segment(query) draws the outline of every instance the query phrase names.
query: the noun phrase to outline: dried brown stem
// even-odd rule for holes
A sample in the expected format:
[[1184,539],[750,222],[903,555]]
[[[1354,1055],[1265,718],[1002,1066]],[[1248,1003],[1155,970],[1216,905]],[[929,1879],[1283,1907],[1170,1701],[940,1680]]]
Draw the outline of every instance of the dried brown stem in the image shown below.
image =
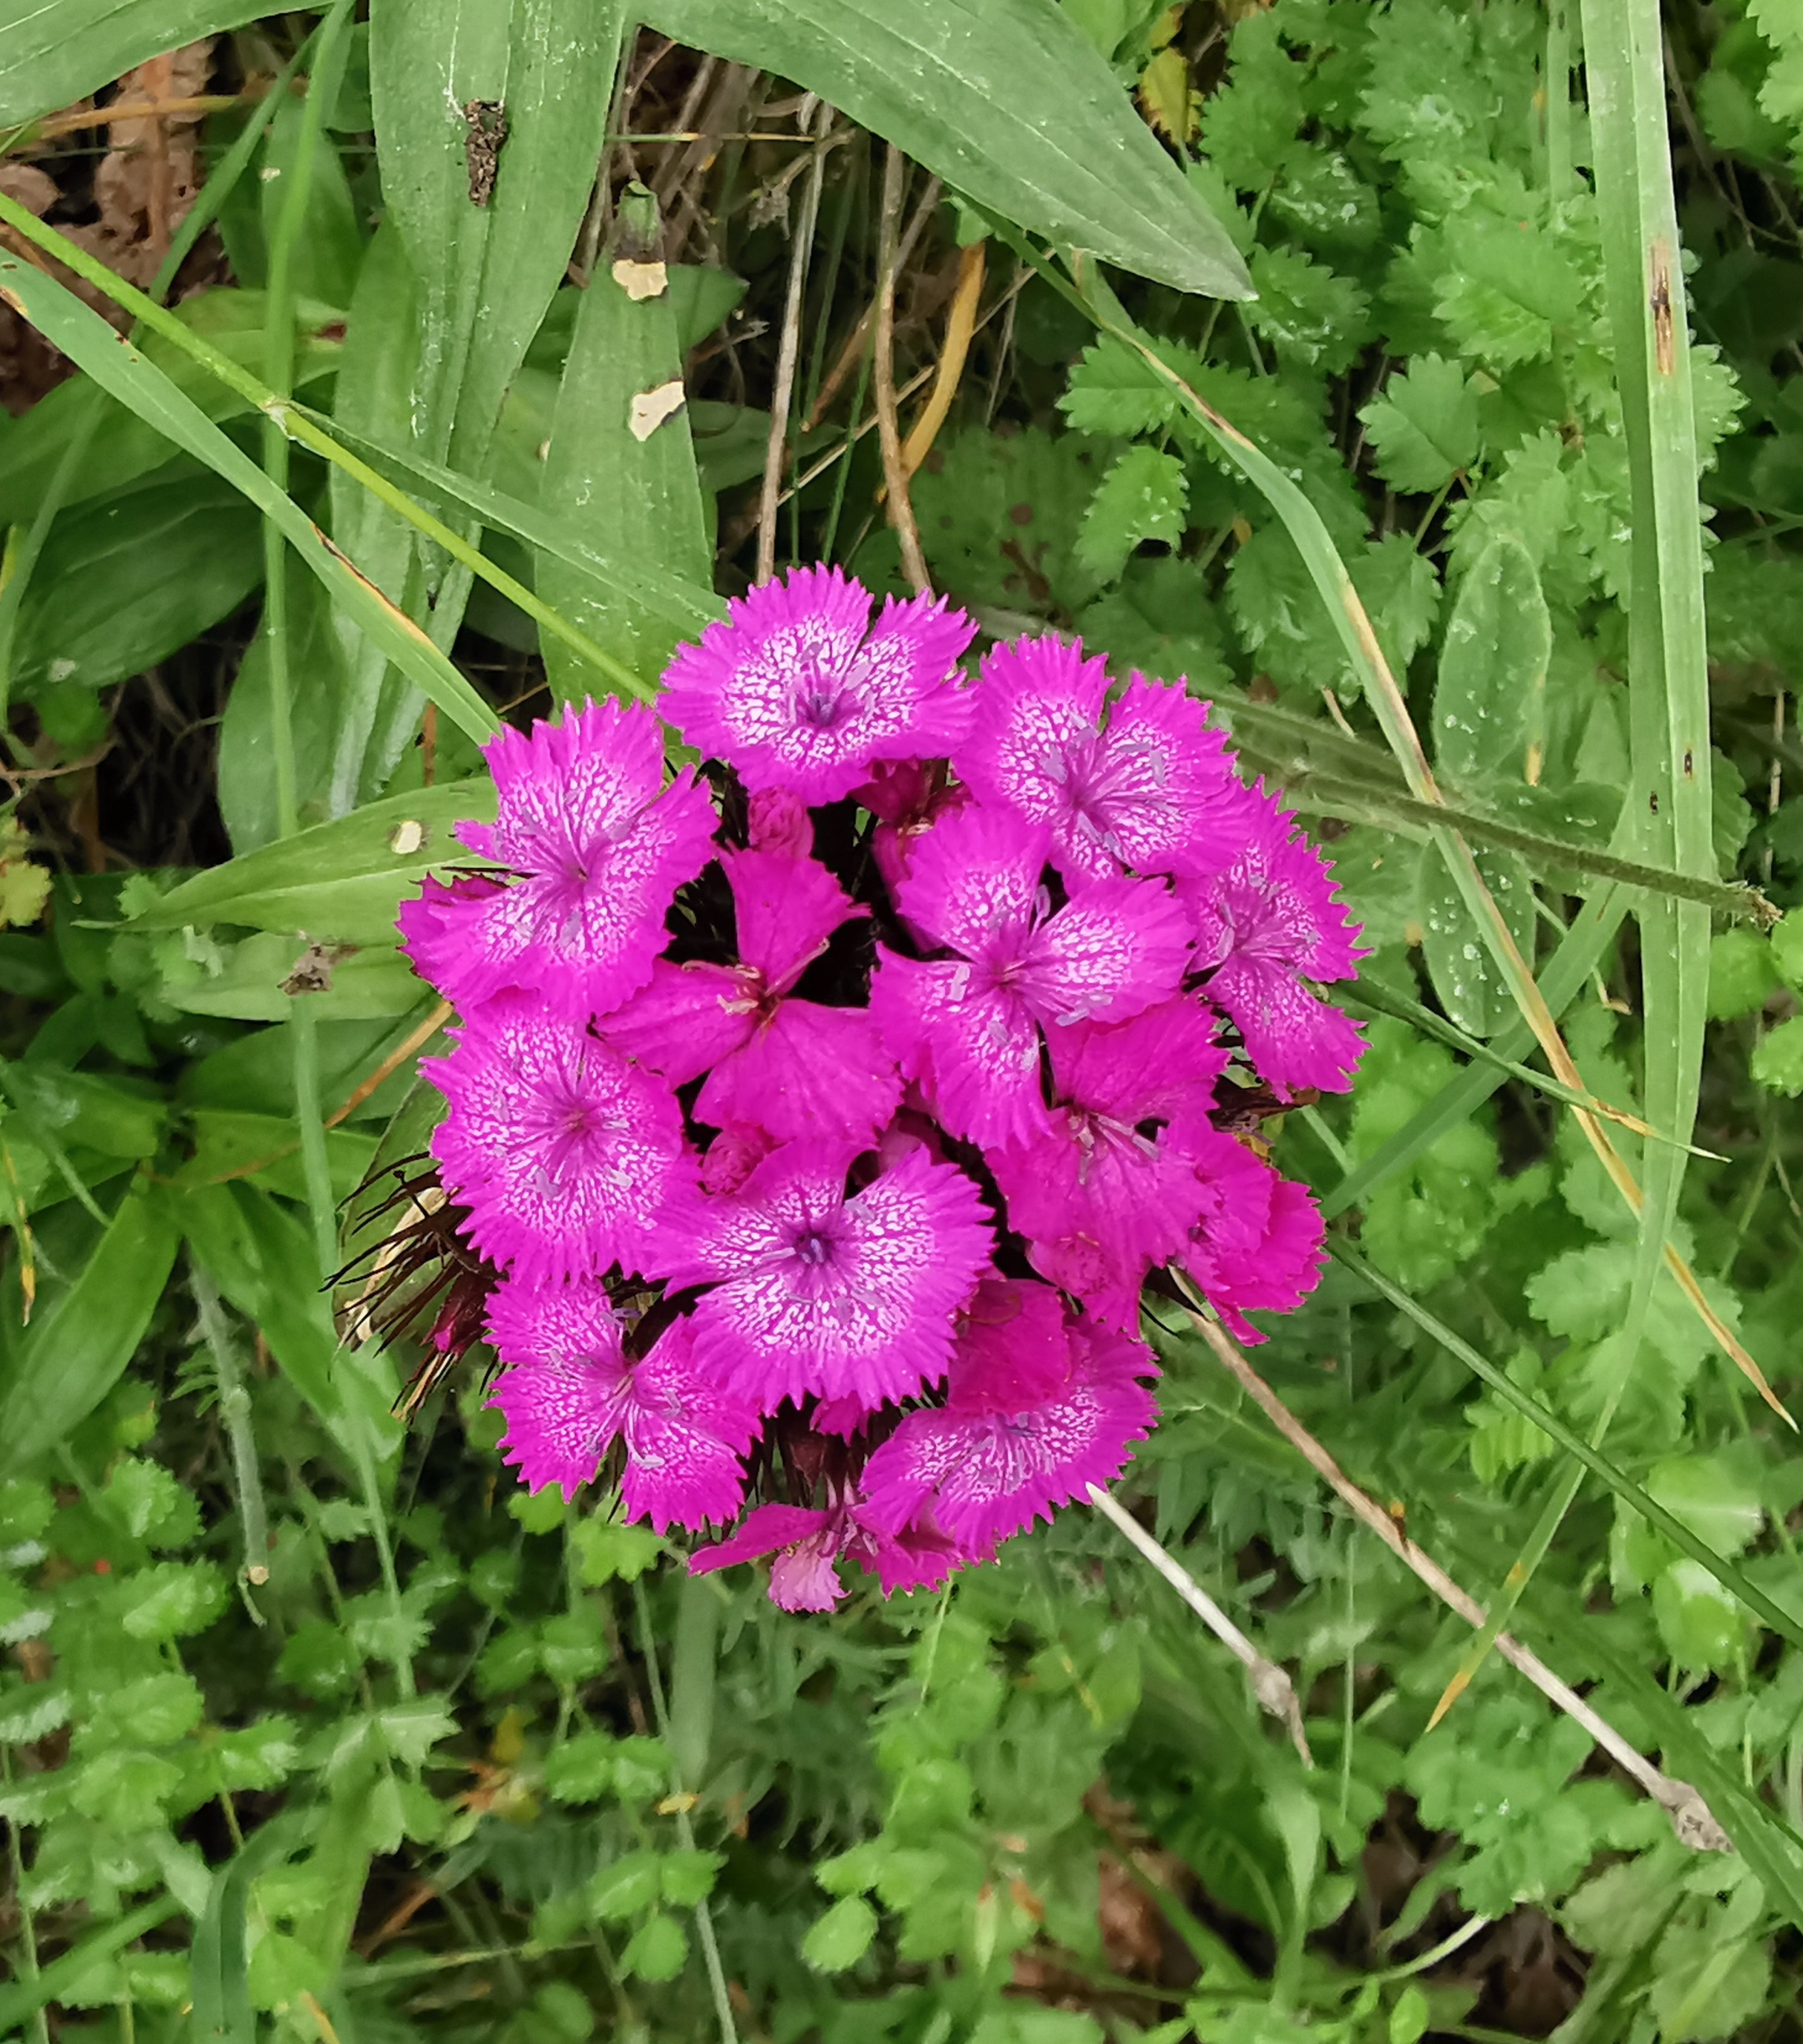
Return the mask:
[[[876,309],[874,301],[854,325],[824,381],[805,424],[809,432],[817,426],[864,351]],[[940,179],[930,177],[902,236],[895,258],[897,274],[905,271],[920,238],[939,203],[942,189]]]
[[[1274,1426],[1338,1495],[1357,1518],[1444,1602],[1474,1628],[1482,1630],[1486,1619],[1483,1608],[1407,1535],[1386,1510],[1347,1477],[1331,1454],[1293,1414],[1217,1324],[1194,1311],[1189,1316],[1223,1366],[1260,1408]],[[1558,1708],[1570,1716],[1667,1812],[1680,1842],[1695,1850],[1732,1851],[1732,1843],[1694,1786],[1663,1774],[1529,1650],[1505,1632],[1496,1638],[1496,1650]]]
[[1159,1542],[1142,1527],[1108,1492],[1092,1484],[1086,1493],[1090,1504],[1115,1527],[1247,1669],[1254,1696],[1263,1710],[1282,1721],[1305,1765],[1313,1766],[1295,1689],[1285,1669],[1263,1655]]
[[816,110],[813,130],[821,144],[812,151],[798,220],[793,232],[783,317],[759,506],[755,582],[762,584],[774,574],[778,505],[786,451],[789,421],[798,352],[804,288],[818,213],[828,152],[824,139],[833,118],[832,109],[822,101]]
[[875,392],[890,521],[897,532],[904,574],[917,593],[928,593],[930,582],[909,497],[898,424],[894,363],[894,305],[900,218],[907,161],[894,144],[886,146],[879,234],[879,272],[875,359]]

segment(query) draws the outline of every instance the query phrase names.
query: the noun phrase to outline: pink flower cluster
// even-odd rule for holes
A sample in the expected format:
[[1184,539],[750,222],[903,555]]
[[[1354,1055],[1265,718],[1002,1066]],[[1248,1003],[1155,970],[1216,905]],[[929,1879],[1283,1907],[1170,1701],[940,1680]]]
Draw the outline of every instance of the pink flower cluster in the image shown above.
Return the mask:
[[533,1487],[617,1477],[624,1512],[657,1528],[737,1527],[692,1559],[697,1572],[771,1554],[771,1596],[790,1610],[831,1608],[853,1561],[890,1590],[930,1585],[1120,1471],[1157,1418],[1139,1302],[1153,1272],[1177,1266],[1244,1339],[1247,1311],[1292,1308],[1317,1281],[1322,1228],[1305,1192],[1274,1172],[1249,1133],[1270,1106],[1348,1085],[1361,1048],[1355,1027],[1313,984],[1351,976],[1360,954],[1323,863],[1274,797],[1240,780],[1203,703],[1138,674],[1113,688],[1101,661],[1050,637],[998,647],[969,674],[970,620],[928,597],[882,606],[836,571],[810,569],[752,592],[668,668],[663,713],[709,765],[667,775],[663,732],[650,712],[608,701],[492,743],[498,820],[461,832],[489,866],[424,888],[400,920],[415,966],[462,1013],[456,1051],[428,1069],[449,1105],[432,1148],[471,1245],[496,1273],[486,1317],[508,1454]]

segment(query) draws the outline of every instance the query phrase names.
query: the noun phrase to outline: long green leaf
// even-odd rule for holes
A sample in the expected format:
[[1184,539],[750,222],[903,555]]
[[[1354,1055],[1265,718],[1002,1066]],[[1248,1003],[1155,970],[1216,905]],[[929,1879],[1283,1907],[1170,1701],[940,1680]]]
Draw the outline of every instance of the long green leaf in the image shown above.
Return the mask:
[[[499,720],[481,697],[419,628],[398,611],[283,491],[132,344],[56,280],[20,259],[0,255],[0,297],[104,387],[179,447],[216,471],[275,521],[301,558],[365,632],[385,646],[391,659],[473,739],[482,743],[499,731]],[[0,194],[0,217],[37,240],[36,221],[13,201]]]
[[74,1986],[94,1969],[179,1912],[183,1905],[173,1895],[165,1894],[143,1904],[89,1934],[33,1977],[0,1990],[0,2034],[13,2036],[28,2018]]
[[569,591],[586,590],[589,599],[637,605],[678,636],[694,636],[727,612],[725,603],[713,593],[710,580],[700,582],[671,567],[668,561],[630,560],[612,543],[618,528],[611,521],[606,532],[596,527],[579,538],[567,521],[521,499],[346,426],[343,421],[294,408],[303,422],[316,426],[385,478],[411,483],[491,529],[517,538],[573,573],[563,578]]
[[0,126],[10,126],[60,108],[111,82],[136,65],[170,49],[246,23],[269,10],[253,0],[0,0]]
[[899,147],[978,203],[1029,230],[1185,291],[1236,300],[1254,295],[1247,272],[1230,238],[1137,116],[1105,60],[1053,0],[655,0],[644,13],[651,25],[680,41],[792,78]]
[[[712,552],[686,405],[654,417],[634,408],[655,390],[681,395],[682,359],[669,290],[658,256],[658,211],[652,193],[638,187],[624,194],[606,250],[582,298],[554,413],[541,496],[547,522],[618,561],[629,583],[641,567],[649,579],[706,588],[712,576]],[[591,579],[552,554],[540,553],[535,581],[540,594],[648,682],[655,683],[682,627],[636,595],[598,599]],[[540,642],[554,694],[578,698],[593,685],[592,666],[548,636]],[[614,265],[637,265],[638,295],[631,294],[613,275]]]
[[128,927],[148,930],[228,923],[307,935],[317,941],[367,943],[393,941],[395,907],[403,890],[429,870],[468,858],[455,841],[452,827],[462,820],[492,820],[496,797],[492,782],[477,778],[387,798],[198,873],[141,912]]
[[[371,87],[383,193],[417,285],[418,340],[406,413],[411,446],[423,459],[482,474],[502,401],[567,267],[596,175],[624,27],[621,0],[375,0],[371,15]],[[479,564],[463,549],[450,548],[453,560],[413,540],[398,601],[444,647],[453,642]]]
[[167,1200],[153,1186],[140,1178],[132,1185],[84,1268],[63,1298],[35,1320],[17,1350],[17,1368],[0,1400],[0,1471],[11,1473],[61,1441],[98,1406],[129,1365],[162,1293],[181,1240],[181,1229]]

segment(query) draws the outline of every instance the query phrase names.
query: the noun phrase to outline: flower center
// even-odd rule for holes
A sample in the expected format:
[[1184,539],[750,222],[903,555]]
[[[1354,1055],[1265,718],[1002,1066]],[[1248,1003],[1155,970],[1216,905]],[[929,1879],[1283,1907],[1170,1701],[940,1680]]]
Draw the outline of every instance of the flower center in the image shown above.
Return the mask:
[[824,1266],[830,1258],[832,1245],[827,1238],[816,1231],[809,1230],[799,1237],[794,1245],[794,1253],[798,1259],[805,1265],[814,1267]]
[[801,693],[798,700],[798,711],[802,721],[821,730],[829,729],[840,720],[844,704],[841,690],[827,686],[817,678],[814,684]]

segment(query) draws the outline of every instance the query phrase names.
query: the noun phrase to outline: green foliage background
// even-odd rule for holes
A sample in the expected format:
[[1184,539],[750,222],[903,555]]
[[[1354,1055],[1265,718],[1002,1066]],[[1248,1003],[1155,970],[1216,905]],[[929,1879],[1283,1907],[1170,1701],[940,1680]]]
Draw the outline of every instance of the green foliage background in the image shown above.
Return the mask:
[[[240,69],[297,72],[304,96],[221,110],[208,126],[210,177],[148,298],[86,262],[10,198],[0,286],[83,371],[0,428],[0,693],[18,775],[0,843],[0,1813],[11,1853],[0,2033],[148,2038],[687,2039],[716,2031],[824,2044],[1412,2044],[1424,2035],[1778,2038],[1796,2029],[1803,1934],[1803,1480],[1796,1439],[1720,1343],[1663,1259],[1668,1246],[1780,1399],[1794,1399],[1803,1136],[1803,799],[1788,794],[1803,659],[1803,14],[1789,0],[661,0],[636,47],[659,36],[755,71],[754,129],[794,123],[793,146],[729,144],[707,175],[710,260],[630,298],[611,278],[626,232],[656,232],[655,201],[590,212],[629,23],[606,0],[344,0],[316,20],[201,0],[0,0],[0,117],[27,151],[37,119],[182,38],[225,31]],[[775,335],[795,250],[806,254],[778,559],[832,559],[901,590],[867,363],[810,419],[832,359],[870,302],[884,142],[944,181],[919,263],[986,236],[988,317],[912,507],[934,582],[1001,634],[1063,628],[1213,698],[1250,762],[1329,840],[1372,952],[1351,1002],[1371,1049],[1350,1099],[1285,1119],[1277,1158],[1335,1217],[1336,1262],[1257,1369],[1351,1478],[1666,1775],[1692,1785],[1735,1849],[1704,1851],[1566,1714],[1448,1612],[1322,1481],[1189,1326],[1152,1328],[1167,1368],[1164,1423],[1122,1493],[1167,1550],[1290,1673],[1309,1762],[1261,1714],[1240,1668],[1103,1521],[1075,1509],[939,1597],[855,1596],[832,1619],[798,1620],[744,1571],[691,1583],[663,1543],[603,1502],[526,1496],[494,1454],[496,1416],[455,1384],[410,1433],[392,1417],[406,1345],[344,1344],[325,1288],[371,1169],[417,1152],[432,1097],[413,1085],[444,1018],[391,948],[401,893],[491,800],[475,747],[502,713],[608,688],[648,696],[669,647],[744,586],[768,440]],[[141,716],[148,670],[178,691],[221,671],[215,820],[202,859],[156,811],[135,812],[137,850],[83,871],[71,817],[109,744],[155,766]],[[461,108],[505,106],[492,194],[475,204]],[[232,281],[161,308],[209,220]],[[629,404],[688,363],[690,402],[641,437]],[[1637,1215],[1587,1139],[1577,1108],[1646,1189]],[[1531,1028],[1531,970],[1576,1067]],[[286,984],[309,944],[329,986]]]

